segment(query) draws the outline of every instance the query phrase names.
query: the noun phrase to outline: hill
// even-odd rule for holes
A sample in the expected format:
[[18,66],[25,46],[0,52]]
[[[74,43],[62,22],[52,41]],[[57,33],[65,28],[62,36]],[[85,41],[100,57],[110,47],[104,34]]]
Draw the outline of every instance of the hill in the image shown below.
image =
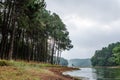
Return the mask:
[[61,57],[58,57],[58,59],[55,55],[53,59],[54,59],[54,64],[58,64],[62,66],[68,66],[68,60]]
[[120,50],[120,42],[115,42],[117,43],[112,43],[105,47],[104,47],[100,50],[96,50],[94,55],[91,59],[93,67],[94,66],[118,66],[120,63],[120,59],[119,61],[120,57],[120,54],[119,56]]
[[64,66],[68,66],[68,61],[66,59],[62,58],[60,58],[60,65]]
[[89,59],[71,59],[71,61],[70,59],[68,63],[70,64],[68,66],[72,67],[70,66],[74,67],[72,66],[79,67],[91,67],[92,65],[91,64],[91,60]]

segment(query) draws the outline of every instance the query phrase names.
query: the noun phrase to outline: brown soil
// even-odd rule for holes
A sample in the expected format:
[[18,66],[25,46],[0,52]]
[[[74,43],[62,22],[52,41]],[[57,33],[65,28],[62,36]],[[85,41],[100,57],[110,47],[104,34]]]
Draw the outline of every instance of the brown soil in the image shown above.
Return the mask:
[[74,70],[79,70],[75,68],[61,67],[50,67],[36,68],[31,68],[27,67],[22,69],[23,68],[19,68],[10,66],[5,66],[1,67],[0,65],[0,80],[79,80],[79,79],[71,77],[67,75],[66,76],[61,74],[64,73],[62,72]]
[[77,70],[79,70],[77,68],[73,68],[63,67],[55,67],[51,68],[47,68],[50,72],[50,74],[41,74],[41,79],[44,80],[81,80],[74,77],[71,77],[67,75],[63,75],[62,73],[66,71]]

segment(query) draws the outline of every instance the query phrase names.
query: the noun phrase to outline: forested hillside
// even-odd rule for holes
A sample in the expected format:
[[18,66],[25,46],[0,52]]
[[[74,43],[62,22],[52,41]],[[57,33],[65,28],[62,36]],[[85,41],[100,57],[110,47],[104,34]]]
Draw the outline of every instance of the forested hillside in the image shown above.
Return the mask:
[[68,66],[68,60],[67,60],[63,58],[59,58],[60,60],[59,64],[63,66]]
[[118,43],[113,43],[108,45],[108,47],[104,47],[100,50],[96,50],[95,53],[96,54],[92,57],[91,62],[92,60],[92,65],[95,66],[115,66],[120,65],[120,42],[116,42]]
[[[74,46],[71,44],[71,40],[69,38],[69,33],[66,28],[66,26],[62,21],[59,16],[55,13],[52,13],[45,8],[47,5],[44,0],[4,0],[0,0],[0,59],[15,60],[37,61],[40,62],[48,62],[52,64],[54,63],[53,61],[53,57],[55,56],[60,57],[62,51],[71,49]],[[58,63],[58,59],[57,58],[55,63]]]
[[69,61],[69,66],[76,67],[91,67],[92,65],[91,64],[91,60],[89,59],[72,59],[70,60]]

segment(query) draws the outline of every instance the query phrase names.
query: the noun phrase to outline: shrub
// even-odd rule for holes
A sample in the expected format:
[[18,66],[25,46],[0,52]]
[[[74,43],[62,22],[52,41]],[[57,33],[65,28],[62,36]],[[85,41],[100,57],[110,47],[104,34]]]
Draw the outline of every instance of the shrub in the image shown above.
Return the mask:
[[0,66],[10,66],[10,62],[9,62],[5,60],[0,60]]

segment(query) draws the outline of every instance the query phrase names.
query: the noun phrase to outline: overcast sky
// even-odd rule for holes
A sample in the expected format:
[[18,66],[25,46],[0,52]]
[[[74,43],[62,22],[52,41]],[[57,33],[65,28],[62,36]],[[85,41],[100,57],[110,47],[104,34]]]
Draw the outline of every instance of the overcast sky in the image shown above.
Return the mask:
[[46,0],[47,6],[47,10],[49,10],[58,14],[66,25],[68,30],[70,33],[70,38],[72,41],[73,46],[74,44],[74,48],[69,51],[63,52],[62,56],[67,59],[80,58],[80,59],[87,58],[91,58],[94,54],[95,50],[100,49],[103,47],[107,46],[108,44],[120,41],[120,0]]

